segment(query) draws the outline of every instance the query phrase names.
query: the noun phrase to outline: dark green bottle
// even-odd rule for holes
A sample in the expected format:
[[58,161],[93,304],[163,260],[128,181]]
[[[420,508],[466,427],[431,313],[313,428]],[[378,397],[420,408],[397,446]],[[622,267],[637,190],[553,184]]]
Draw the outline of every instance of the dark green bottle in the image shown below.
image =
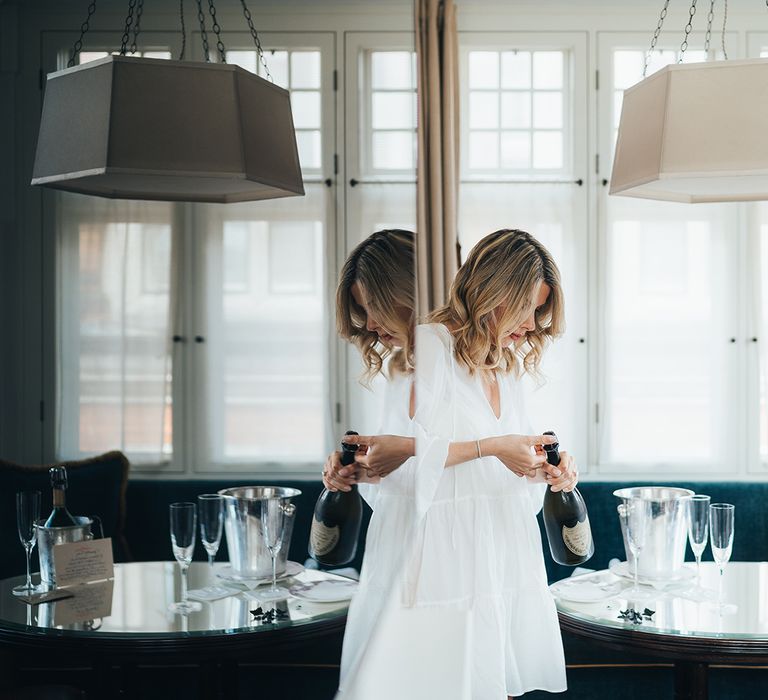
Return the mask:
[[[330,491],[325,488],[316,502],[308,546],[309,555],[323,566],[342,566],[353,560],[356,553],[362,517],[362,500],[356,484],[352,486],[350,491]],[[346,466],[354,463],[357,446],[342,443],[341,463]],[[356,431],[347,431],[345,435],[357,435]]]
[[66,507],[66,491],[68,483],[67,476],[67,469],[63,466],[54,467],[49,470],[53,499],[53,508],[51,513],[45,523],[45,527],[67,527],[76,526],[77,523]]
[[[553,492],[549,486],[544,496],[543,517],[552,557],[559,565],[576,566],[588,561],[594,553],[594,545],[586,505],[578,489],[568,492],[563,491]],[[559,443],[544,446],[548,463],[556,466],[560,464]],[[545,435],[555,435],[554,431],[545,431]]]

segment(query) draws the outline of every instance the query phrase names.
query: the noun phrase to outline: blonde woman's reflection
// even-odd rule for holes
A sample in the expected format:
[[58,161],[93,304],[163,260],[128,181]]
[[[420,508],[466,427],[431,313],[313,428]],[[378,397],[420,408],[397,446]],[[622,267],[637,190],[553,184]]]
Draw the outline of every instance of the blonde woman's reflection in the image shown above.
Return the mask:
[[403,230],[383,230],[372,234],[353,250],[343,266],[336,295],[337,330],[340,336],[355,345],[361,353],[365,370],[362,380],[368,385],[380,374],[385,378],[381,392],[382,416],[377,436],[345,436],[343,440],[359,445],[355,464],[343,468],[338,450],[328,457],[323,470],[323,483],[329,490],[348,490],[355,482],[374,511],[369,525],[359,588],[348,613],[341,665],[341,685],[363,649],[399,568],[400,556],[389,548],[379,547],[382,539],[408,537],[413,516],[412,499],[408,497],[412,490],[415,443],[413,429],[414,396],[413,385],[413,332],[415,323],[414,234]]

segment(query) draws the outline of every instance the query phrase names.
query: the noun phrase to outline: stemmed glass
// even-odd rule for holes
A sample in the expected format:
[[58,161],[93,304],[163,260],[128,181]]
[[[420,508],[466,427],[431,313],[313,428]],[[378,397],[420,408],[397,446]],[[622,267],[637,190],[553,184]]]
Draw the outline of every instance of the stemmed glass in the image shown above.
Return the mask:
[[198,496],[198,508],[200,523],[201,541],[207,553],[210,566],[213,567],[215,557],[220,545],[223,526],[223,497],[217,494],[203,494]]
[[276,586],[276,559],[282,547],[288,518],[293,515],[295,508],[294,504],[284,504],[280,498],[268,498],[261,501],[261,523],[264,543],[270,554],[272,561],[272,583],[269,589],[257,592],[257,596],[260,601],[267,602],[285,599],[290,595],[287,588]]
[[633,557],[633,586],[625,592],[628,596],[635,600],[642,600],[651,597],[647,592],[639,587],[638,565],[639,557],[645,545],[648,523],[652,515],[651,502],[643,499],[636,498],[625,499],[622,504],[618,506],[618,512],[625,528],[628,546]]
[[187,575],[188,569],[193,557],[196,535],[196,505],[190,502],[172,503],[169,508],[170,518],[170,529],[173,552],[181,570],[182,592],[181,601],[172,603],[168,608],[176,613],[185,614],[201,610],[203,606],[198,602],[188,600],[187,595],[188,588]]
[[688,537],[690,545],[696,561],[696,573],[697,587],[700,587],[700,571],[702,555],[707,545],[710,504],[710,496],[697,494],[692,496],[687,499],[687,505]]
[[712,555],[719,569],[718,600],[718,606],[721,611],[735,610],[735,606],[724,605],[722,601],[724,569],[731,557],[734,532],[734,522],[735,506],[731,504],[717,503],[710,505],[709,514],[709,521]]
[[26,582],[12,589],[13,594],[19,596],[28,596],[46,589],[41,585],[33,586],[31,577],[30,564],[31,555],[36,542],[36,535],[35,524],[40,519],[41,503],[41,491],[21,491],[16,493],[16,509],[18,534],[26,554]]

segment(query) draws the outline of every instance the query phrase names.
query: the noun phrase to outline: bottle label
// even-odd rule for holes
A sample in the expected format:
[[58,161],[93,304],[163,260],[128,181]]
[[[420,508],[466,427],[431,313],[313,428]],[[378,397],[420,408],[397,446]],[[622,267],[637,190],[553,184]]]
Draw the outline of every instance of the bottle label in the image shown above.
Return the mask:
[[592,538],[588,515],[583,522],[577,522],[575,526],[571,527],[563,525],[562,530],[562,537],[565,545],[572,553],[578,556],[584,556],[588,554],[591,546]]
[[337,526],[328,527],[314,516],[310,534],[310,544],[316,555],[322,556],[333,550],[339,542],[340,534],[340,528]]

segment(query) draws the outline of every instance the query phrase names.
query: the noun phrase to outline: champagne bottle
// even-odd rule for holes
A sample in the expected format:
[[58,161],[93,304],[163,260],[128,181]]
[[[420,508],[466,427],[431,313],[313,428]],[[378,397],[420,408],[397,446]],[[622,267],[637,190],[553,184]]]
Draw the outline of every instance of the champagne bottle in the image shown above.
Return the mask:
[[[331,491],[324,489],[316,503],[310,534],[308,550],[311,557],[323,566],[340,566],[348,563],[355,557],[362,518],[362,500],[356,485],[352,485],[350,491]],[[341,463],[346,466],[354,463],[357,446],[342,443]],[[346,435],[357,435],[356,431],[347,431]]]
[[53,508],[45,523],[45,527],[68,527],[78,525],[74,518],[67,509],[65,503],[65,494],[67,487],[67,469],[63,466],[50,468],[49,472],[52,489],[53,499]]
[[[559,564],[574,566],[581,564],[591,558],[594,553],[594,545],[585,502],[578,489],[568,492],[563,491],[553,492],[549,486],[544,496],[543,517],[552,557]],[[549,464],[557,466],[560,462],[559,443],[543,446]],[[543,434],[556,436],[553,431],[547,431]]]

